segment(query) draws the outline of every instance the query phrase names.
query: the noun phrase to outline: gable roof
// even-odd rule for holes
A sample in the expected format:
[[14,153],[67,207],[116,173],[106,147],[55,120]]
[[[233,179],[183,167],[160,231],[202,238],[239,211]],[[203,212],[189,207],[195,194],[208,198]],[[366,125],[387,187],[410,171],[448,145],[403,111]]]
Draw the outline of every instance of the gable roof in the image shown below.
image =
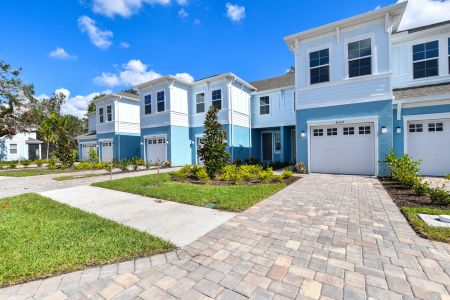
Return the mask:
[[265,79],[256,81],[249,83],[257,89],[257,92],[270,90],[277,89],[285,87],[290,87],[295,85],[295,72],[289,72],[281,76]]

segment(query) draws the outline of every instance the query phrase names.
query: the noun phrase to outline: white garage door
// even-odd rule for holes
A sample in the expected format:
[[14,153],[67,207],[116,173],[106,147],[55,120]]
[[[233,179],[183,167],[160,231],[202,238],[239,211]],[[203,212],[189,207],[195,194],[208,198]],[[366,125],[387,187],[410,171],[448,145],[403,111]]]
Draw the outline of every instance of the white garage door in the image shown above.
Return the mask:
[[422,175],[441,176],[450,172],[450,119],[441,119],[439,120],[431,120],[409,121],[407,127],[407,153],[415,160],[422,160],[422,164],[419,166],[421,170],[420,172]]
[[89,161],[90,159],[89,155],[90,149],[95,149],[93,150],[97,151],[97,144],[95,143],[84,143],[82,144],[81,145],[82,150],[81,155],[81,160],[84,161]]
[[109,142],[102,142],[101,145],[101,161],[104,162],[110,162],[113,158],[113,144],[110,140]]
[[163,162],[167,160],[167,149],[166,138],[164,137],[154,137],[156,138],[151,138],[147,139],[147,161],[157,162],[158,161]]
[[375,135],[373,123],[360,123],[354,124],[311,127],[310,138],[311,136],[310,151],[310,168],[311,172],[324,173],[349,174],[375,175]]

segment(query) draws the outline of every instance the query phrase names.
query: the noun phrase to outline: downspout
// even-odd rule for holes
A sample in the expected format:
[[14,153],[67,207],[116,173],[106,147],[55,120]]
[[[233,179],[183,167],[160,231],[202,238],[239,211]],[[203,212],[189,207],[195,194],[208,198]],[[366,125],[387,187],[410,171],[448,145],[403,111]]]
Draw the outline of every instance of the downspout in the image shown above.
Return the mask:
[[233,101],[231,93],[231,86],[232,82],[236,79],[230,78],[228,84],[228,93],[230,105],[230,110],[231,114],[230,121],[231,124],[230,129],[230,135],[231,153],[231,162],[235,161],[234,160],[234,153],[233,134],[233,108],[232,101]]

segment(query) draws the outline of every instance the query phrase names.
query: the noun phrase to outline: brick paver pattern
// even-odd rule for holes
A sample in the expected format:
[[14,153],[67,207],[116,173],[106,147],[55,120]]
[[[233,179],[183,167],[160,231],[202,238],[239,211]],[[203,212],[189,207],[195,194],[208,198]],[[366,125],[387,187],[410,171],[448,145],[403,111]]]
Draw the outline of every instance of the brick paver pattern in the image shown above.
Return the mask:
[[316,175],[307,176],[237,216],[186,247],[172,252],[147,258],[99,267],[15,286],[0,290],[0,298],[25,298],[29,297],[55,299],[201,299],[367,299],[450,299],[450,245],[422,239],[416,235],[376,178],[358,176]]

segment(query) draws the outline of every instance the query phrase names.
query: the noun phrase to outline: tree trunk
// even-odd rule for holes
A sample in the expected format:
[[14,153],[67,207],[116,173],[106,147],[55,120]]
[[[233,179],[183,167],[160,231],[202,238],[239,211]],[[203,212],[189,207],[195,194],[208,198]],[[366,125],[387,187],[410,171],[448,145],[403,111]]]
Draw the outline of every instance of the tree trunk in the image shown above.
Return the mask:
[[46,159],[48,163],[49,155],[49,141],[47,141],[46,157]]

